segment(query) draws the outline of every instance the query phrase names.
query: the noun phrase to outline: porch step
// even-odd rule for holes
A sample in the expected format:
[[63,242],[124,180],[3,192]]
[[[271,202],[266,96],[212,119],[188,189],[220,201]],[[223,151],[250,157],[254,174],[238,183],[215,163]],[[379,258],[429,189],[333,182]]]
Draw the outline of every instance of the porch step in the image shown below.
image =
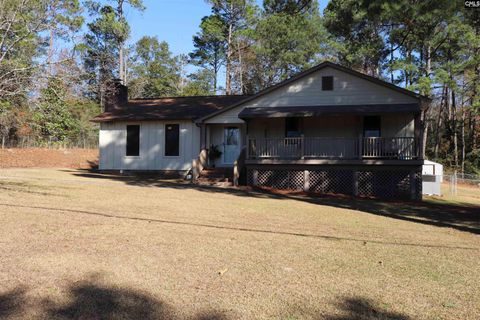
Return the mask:
[[227,186],[232,185],[233,179],[233,168],[206,168],[201,172],[197,181],[199,184],[210,185],[223,186]]

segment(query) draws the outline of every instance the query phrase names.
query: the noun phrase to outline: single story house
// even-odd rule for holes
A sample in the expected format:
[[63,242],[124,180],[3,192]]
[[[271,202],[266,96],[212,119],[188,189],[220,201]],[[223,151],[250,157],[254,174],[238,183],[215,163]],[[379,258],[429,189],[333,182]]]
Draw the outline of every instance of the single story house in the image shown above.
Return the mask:
[[[125,86],[119,85],[117,94],[109,101],[105,111],[92,120],[99,123],[100,170],[145,170],[193,172],[195,179],[206,166],[227,167],[235,171],[235,181],[239,180],[249,185],[323,193],[338,193],[356,196],[421,199],[423,152],[423,115],[429,104],[430,99],[395,85],[330,62],[324,62],[289,79],[251,96],[228,96],[182,97],[128,100]],[[212,163],[208,164],[207,151],[214,145],[223,153]]]

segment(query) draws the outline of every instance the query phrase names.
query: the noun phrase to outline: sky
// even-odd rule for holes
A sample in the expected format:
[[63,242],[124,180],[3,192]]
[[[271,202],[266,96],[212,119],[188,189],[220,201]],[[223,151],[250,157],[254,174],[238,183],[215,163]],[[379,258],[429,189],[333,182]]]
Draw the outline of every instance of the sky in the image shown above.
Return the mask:
[[[193,51],[193,37],[199,30],[199,26],[202,18],[207,15],[211,14],[211,6],[204,0],[144,0],[144,4],[146,8],[143,12],[127,7],[125,9],[125,15],[131,28],[131,35],[126,45],[134,43],[144,36],[157,36],[160,41],[166,41],[173,55],[187,54]],[[222,87],[225,80],[224,68],[221,68],[218,78],[218,82]],[[197,68],[191,65],[187,65],[184,70],[187,74],[195,72]],[[329,0],[318,0],[321,13],[326,6]],[[255,0],[260,7],[264,0]]]
[[[192,38],[199,30],[199,25],[203,17],[211,13],[210,7],[205,0],[143,0],[147,10],[141,13],[130,8],[126,9],[126,16],[131,28],[131,37],[128,43],[134,43],[144,35],[151,36],[157,36],[160,41],[165,41],[169,44],[171,52],[176,55],[181,54],[187,54],[193,50],[193,45]],[[328,2],[326,0],[319,0],[320,9],[322,12]],[[262,1],[257,0],[257,4],[261,5]]]

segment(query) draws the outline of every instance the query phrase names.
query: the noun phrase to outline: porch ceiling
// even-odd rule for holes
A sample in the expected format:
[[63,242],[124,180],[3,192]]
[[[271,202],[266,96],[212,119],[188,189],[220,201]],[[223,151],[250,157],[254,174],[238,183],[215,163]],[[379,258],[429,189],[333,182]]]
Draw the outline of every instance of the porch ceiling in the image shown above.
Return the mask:
[[421,112],[420,104],[414,103],[412,104],[386,104],[364,105],[333,105],[315,106],[263,107],[257,107],[245,108],[240,112],[238,117],[242,119],[259,118],[295,117],[311,117],[327,115],[363,114],[362,115],[374,114],[397,113],[404,113],[408,112],[412,113]]

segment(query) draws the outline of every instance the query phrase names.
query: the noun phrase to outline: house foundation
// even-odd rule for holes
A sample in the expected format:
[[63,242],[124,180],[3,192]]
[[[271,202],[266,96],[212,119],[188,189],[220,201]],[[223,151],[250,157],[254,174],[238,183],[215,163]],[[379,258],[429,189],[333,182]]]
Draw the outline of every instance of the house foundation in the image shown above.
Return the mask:
[[316,166],[285,166],[253,165],[247,167],[247,184],[251,186],[264,187],[269,187],[282,190],[293,190],[324,194],[340,194],[358,197],[363,197],[387,199],[421,200],[422,196],[422,187],[421,166],[349,166],[334,166],[330,165]]

